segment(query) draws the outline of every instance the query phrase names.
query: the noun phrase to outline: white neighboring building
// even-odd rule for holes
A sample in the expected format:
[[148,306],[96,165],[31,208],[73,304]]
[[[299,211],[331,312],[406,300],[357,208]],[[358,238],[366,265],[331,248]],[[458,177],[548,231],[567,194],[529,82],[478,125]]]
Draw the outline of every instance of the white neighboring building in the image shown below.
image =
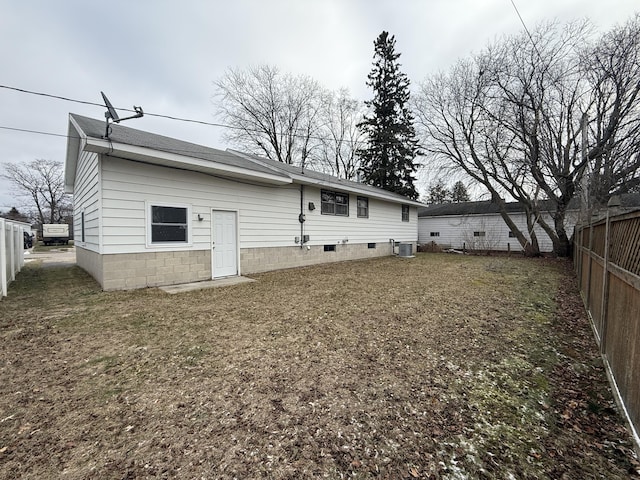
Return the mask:
[[[488,201],[441,204],[418,208],[418,244],[427,244],[433,241],[443,248],[466,249],[470,250],[519,251],[523,249],[502,218],[496,205]],[[521,205],[515,201],[506,205],[510,216],[519,229],[529,238],[525,213]],[[553,251],[552,241],[540,225],[536,225],[534,229],[541,253],[549,253]],[[571,237],[578,215],[578,210],[568,210],[566,217],[565,226],[568,236]],[[545,221],[554,225],[550,213],[543,213]]]
[[218,150],[113,124],[109,125],[110,135],[105,139],[105,121],[70,114],[65,179],[66,192],[74,194],[74,230],[77,264],[91,274],[105,290],[137,288],[190,282],[335,261],[389,255],[393,253],[391,240],[412,244],[414,252],[418,237],[417,207],[422,203],[376,188],[254,156],[232,151]]

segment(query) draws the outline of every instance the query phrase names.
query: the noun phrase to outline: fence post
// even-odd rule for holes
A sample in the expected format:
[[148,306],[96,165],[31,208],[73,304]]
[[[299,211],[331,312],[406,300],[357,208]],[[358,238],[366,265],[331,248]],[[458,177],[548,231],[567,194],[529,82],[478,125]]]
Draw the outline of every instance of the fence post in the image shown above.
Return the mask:
[[605,234],[604,258],[603,277],[601,315],[602,329],[600,350],[603,355],[606,355],[606,347],[607,317],[609,298],[609,290],[608,286],[609,282],[609,250],[611,239],[611,226],[610,213],[611,209],[620,205],[620,199],[616,196],[612,196],[607,204]]
[[589,311],[590,299],[590,289],[592,274],[592,266],[593,260],[592,256],[593,248],[593,233],[594,227],[592,221],[589,225],[589,235],[588,254],[587,256],[588,260],[587,281],[585,296],[586,306]]
[[0,217],[0,298],[7,296],[8,285],[7,272],[7,257],[6,234],[5,230],[6,228],[6,221]]

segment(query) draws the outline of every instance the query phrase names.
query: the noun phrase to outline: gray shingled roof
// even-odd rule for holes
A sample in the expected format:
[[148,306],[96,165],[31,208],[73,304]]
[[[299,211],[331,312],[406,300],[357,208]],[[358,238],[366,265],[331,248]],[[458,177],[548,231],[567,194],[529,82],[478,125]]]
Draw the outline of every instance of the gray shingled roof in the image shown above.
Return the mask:
[[[476,201],[472,202],[449,203],[439,204],[418,208],[418,217],[427,217],[465,215],[500,214],[499,206],[489,201]],[[633,193],[620,195],[621,203],[622,207],[630,208],[640,206],[640,194]],[[510,202],[506,203],[507,213],[524,212],[524,206],[518,202]],[[552,202],[548,200],[543,200],[538,202],[542,211],[553,211],[554,207]],[[573,198],[569,205],[569,209],[575,210],[579,208],[579,199]]]
[[[322,183],[331,184],[333,188],[337,188],[342,187],[347,190],[356,189],[371,192],[371,194],[378,194],[382,191],[386,196],[400,200],[407,201],[406,197],[395,193],[382,190],[379,188],[358,182],[348,180],[324,173],[308,169],[303,170],[298,166],[291,165],[254,155],[241,152],[236,152],[240,155],[244,156],[262,164],[290,175],[294,175],[299,181],[303,176],[315,181],[309,183]],[[227,150],[233,153],[234,150]]]
[[[500,213],[498,206],[490,201],[475,201],[471,202],[447,203],[433,205],[426,207],[420,207],[418,210],[418,217],[457,215],[469,215],[496,214]],[[524,206],[517,202],[510,202],[506,204],[507,212],[524,212]]]
[[[196,144],[115,124],[111,124],[109,138],[113,142],[133,146],[138,146],[214,162],[221,164],[273,175],[283,175],[266,167],[242,158],[230,152]],[[98,120],[74,114],[70,114],[81,130],[89,137],[103,139],[105,132],[105,121]]]
[[[498,205],[489,201],[475,201],[471,202],[448,203],[433,205],[426,207],[418,207],[418,217],[442,216],[453,215],[471,215],[494,214],[499,214],[500,212]],[[505,204],[507,213],[525,212],[524,207],[520,202],[509,202]],[[542,211],[553,211],[553,203],[548,200],[541,200],[538,203]]]
[[[327,174],[307,169],[302,172],[300,167],[286,164],[255,155],[231,150],[221,150],[191,143],[160,135],[155,134],[116,124],[110,124],[109,140],[115,143],[132,146],[137,146],[218,163],[259,173],[295,180],[299,183],[306,183],[324,185],[329,185],[333,188],[350,191],[354,190],[368,192],[373,196],[383,197],[393,201],[416,205],[419,204],[403,196],[364,184],[343,179]],[[106,122],[75,114],[69,115],[87,137],[104,140]]]

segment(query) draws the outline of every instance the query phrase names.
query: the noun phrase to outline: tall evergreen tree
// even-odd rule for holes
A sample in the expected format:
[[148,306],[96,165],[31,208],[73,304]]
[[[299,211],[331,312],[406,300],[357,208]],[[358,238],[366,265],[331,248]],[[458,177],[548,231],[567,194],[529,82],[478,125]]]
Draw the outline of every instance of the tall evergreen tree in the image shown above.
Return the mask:
[[398,61],[400,54],[395,52],[395,38],[384,30],[374,42],[374,60],[372,70],[369,74],[367,84],[374,90],[374,99],[364,102],[370,111],[358,125],[367,136],[367,145],[358,151],[361,162],[361,171],[365,183],[415,199],[419,196],[415,184],[415,174],[418,166],[414,158],[420,154],[413,124],[414,118],[409,107],[409,81],[406,75],[400,71],[400,65]]
[[470,197],[466,187],[462,181],[457,181],[454,185],[451,192],[451,200],[455,203],[466,202],[470,201]]

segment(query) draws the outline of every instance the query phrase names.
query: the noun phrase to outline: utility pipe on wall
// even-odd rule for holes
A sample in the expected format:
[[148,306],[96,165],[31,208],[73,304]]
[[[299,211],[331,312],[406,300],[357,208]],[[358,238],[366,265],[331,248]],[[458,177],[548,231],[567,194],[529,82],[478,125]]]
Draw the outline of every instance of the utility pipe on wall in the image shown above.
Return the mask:
[[304,246],[304,223],[306,219],[304,212],[304,185],[300,184],[300,212],[299,216],[300,228],[300,248],[302,249]]

